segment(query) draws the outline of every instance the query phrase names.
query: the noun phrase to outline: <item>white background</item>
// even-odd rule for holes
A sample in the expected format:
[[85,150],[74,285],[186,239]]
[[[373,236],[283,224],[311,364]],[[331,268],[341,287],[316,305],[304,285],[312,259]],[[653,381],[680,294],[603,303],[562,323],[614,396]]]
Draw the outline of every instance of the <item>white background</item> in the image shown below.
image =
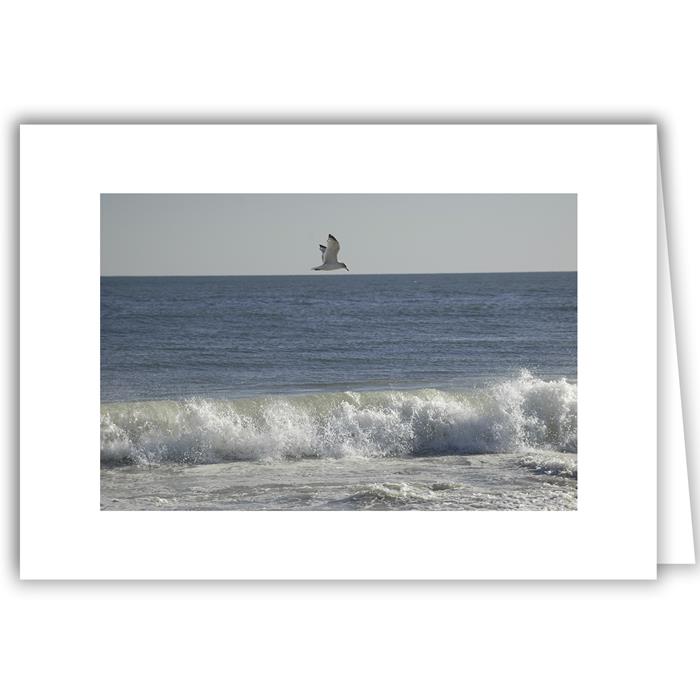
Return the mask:
[[[19,3],[2,18],[3,188],[6,207],[6,326],[16,324],[16,184],[18,120],[190,119],[227,121],[233,118],[419,118],[489,121],[546,120],[659,121],[693,498],[697,501],[696,468],[700,368],[690,360],[700,353],[698,256],[699,248],[700,117],[694,70],[700,56],[690,3],[491,3],[470,7],[462,3],[367,3],[256,3],[245,10],[232,3],[165,4]],[[406,584],[21,584],[17,581],[16,348],[8,345],[3,428],[8,446],[6,558],[2,581],[4,682],[14,697],[237,696],[245,697],[412,696],[457,697],[695,697],[699,691],[696,668],[700,614],[697,567],[661,569],[659,582],[578,584],[540,583]]]

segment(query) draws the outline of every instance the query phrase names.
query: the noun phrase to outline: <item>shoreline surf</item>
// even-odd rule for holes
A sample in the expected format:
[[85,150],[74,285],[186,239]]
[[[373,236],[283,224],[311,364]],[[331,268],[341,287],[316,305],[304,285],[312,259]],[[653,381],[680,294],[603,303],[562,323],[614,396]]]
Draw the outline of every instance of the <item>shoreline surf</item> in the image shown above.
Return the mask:
[[253,510],[279,511],[300,510],[326,511],[419,510],[423,511],[534,510],[575,510],[577,497],[576,455],[571,453],[531,452],[464,456],[450,455],[424,457],[382,458],[301,459],[289,462],[245,462],[191,465],[181,464],[101,469],[101,510]]
[[113,403],[101,404],[101,463],[106,466],[172,463],[203,464],[232,461],[278,461],[311,458],[328,459],[350,457],[370,458],[460,454],[482,454],[541,449],[575,453],[577,445],[577,384],[567,379],[541,380],[525,370],[516,378],[468,391],[425,389],[406,391],[338,392],[315,394],[290,394],[223,400],[200,399]]

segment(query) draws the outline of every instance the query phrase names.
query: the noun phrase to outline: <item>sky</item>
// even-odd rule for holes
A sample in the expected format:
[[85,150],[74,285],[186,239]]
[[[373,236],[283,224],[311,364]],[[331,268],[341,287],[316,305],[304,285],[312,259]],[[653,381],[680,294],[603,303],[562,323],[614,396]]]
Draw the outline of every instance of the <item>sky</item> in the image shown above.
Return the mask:
[[311,268],[322,263],[318,245],[332,233],[340,242],[339,260],[347,264],[352,274],[502,272],[576,270],[576,194],[102,194],[101,199],[101,275],[251,275],[344,274],[348,272],[311,272]]

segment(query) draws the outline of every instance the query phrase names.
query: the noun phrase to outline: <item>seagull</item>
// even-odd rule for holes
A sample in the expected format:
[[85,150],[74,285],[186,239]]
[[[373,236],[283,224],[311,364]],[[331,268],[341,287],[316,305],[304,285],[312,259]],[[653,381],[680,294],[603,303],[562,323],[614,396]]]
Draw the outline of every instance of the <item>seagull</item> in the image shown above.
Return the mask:
[[322,265],[312,268],[312,270],[319,271],[327,271],[341,269],[349,270],[345,264],[341,262],[338,262],[337,258],[340,247],[337,240],[333,235],[329,234],[326,246],[320,244],[319,246],[322,256]]

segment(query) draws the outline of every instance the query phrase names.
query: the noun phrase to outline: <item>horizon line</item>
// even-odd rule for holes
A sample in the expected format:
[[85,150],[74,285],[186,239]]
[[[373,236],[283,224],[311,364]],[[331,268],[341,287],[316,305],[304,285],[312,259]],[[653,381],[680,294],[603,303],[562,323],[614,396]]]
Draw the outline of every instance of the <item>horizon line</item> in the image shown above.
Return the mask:
[[[101,274],[100,278],[119,277],[317,277],[322,275],[305,273],[281,273],[265,274],[259,273],[245,274],[206,273],[202,274],[165,274],[161,273],[153,274],[130,273],[126,274]],[[560,273],[576,273],[577,269],[572,270],[549,270],[481,271],[459,272],[422,272],[378,273],[349,273],[355,276],[403,276],[410,275],[414,276],[431,275],[489,274],[537,274]]]

